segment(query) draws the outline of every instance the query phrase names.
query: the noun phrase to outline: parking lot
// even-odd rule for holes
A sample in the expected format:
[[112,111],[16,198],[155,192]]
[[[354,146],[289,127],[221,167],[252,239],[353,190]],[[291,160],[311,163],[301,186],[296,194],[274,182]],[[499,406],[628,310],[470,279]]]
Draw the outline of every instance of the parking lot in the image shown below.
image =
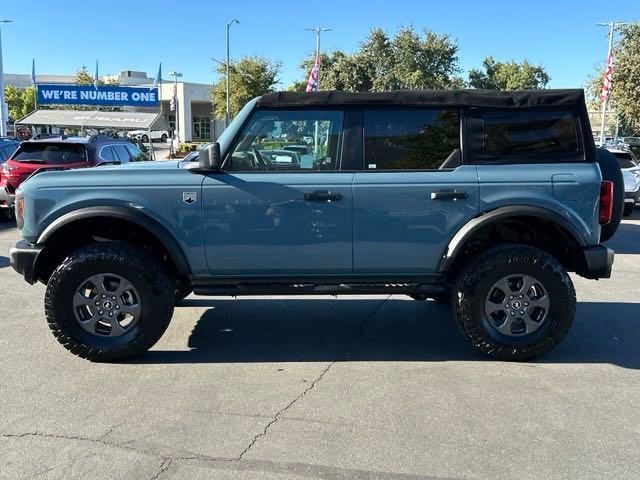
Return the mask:
[[355,479],[374,478],[486,479],[493,478],[640,478],[640,297],[640,214],[638,210],[632,220],[625,220],[610,245],[617,251],[613,279],[595,282],[574,277],[579,302],[577,320],[567,339],[553,352],[532,363],[498,363],[473,353],[450,320],[448,308],[430,302],[420,303],[401,296],[219,299],[188,298],[177,310],[170,328],[153,350],[134,363],[93,364],[70,355],[52,338],[43,315],[43,285],[30,287],[9,267],[7,251],[19,234],[9,222],[0,224],[0,478],[88,478],[97,479],[242,478],[280,479],[289,478]]

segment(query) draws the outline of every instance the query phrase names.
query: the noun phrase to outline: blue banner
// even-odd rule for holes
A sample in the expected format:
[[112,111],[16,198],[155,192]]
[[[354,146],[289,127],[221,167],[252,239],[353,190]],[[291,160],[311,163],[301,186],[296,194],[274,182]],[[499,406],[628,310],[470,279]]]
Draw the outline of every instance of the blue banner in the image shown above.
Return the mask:
[[37,84],[38,105],[89,105],[114,106],[157,107],[159,103],[158,88],[138,87],[100,86],[96,89],[93,85],[71,85],[49,84]]

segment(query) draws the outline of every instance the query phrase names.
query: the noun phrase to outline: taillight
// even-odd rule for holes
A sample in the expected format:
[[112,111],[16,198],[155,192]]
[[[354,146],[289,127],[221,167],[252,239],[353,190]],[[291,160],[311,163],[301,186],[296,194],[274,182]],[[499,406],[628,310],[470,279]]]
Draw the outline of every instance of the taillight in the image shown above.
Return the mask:
[[601,225],[605,225],[609,223],[612,219],[613,207],[613,201],[614,183],[611,181],[602,181],[601,184],[599,204],[599,222]]
[[16,202],[15,209],[16,216],[20,219],[24,219],[24,199],[22,198],[18,198]]

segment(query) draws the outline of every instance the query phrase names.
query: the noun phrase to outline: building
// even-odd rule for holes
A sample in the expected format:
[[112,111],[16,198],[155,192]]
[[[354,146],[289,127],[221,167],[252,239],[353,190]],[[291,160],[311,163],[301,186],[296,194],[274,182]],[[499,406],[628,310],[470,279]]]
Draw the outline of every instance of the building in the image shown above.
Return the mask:
[[[178,82],[176,86],[178,109],[178,134],[181,142],[194,142],[211,141],[217,138],[223,129],[223,122],[214,120],[212,115],[213,107],[210,92],[212,85],[186,82]],[[123,70],[117,75],[107,75],[100,77],[104,81],[116,81],[122,86],[151,86],[154,78],[149,76],[144,72],[129,70]],[[176,113],[170,110],[170,100],[173,94],[174,82],[170,80],[163,80],[160,90],[160,110],[166,121],[172,130],[176,127]],[[36,74],[36,83],[63,84],[76,84],[76,75],[57,75]],[[31,87],[31,74],[17,74],[5,73],[4,77],[5,85],[12,85],[21,89]],[[151,111],[148,109],[143,109],[131,108],[132,111]]]

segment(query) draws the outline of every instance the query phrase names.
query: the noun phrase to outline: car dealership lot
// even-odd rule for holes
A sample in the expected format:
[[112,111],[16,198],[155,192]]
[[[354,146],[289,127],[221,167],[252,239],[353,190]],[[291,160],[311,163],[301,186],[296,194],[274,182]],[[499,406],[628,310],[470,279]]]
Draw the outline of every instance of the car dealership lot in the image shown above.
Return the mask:
[[447,308],[430,302],[422,303],[403,297],[339,297],[216,299],[190,298],[179,308],[167,332],[153,350],[134,363],[93,364],[70,355],[51,337],[42,312],[43,285],[30,287],[8,266],[7,251],[19,234],[8,222],[0,223],[0,478],[176,478],[402,478],[470,479],[481,478],[638,478],[640,474],[640,303],[640,210],[629,220],[625,220],[610,245],[618,251],[612,279],[595,282],[574,277],[579,302],[576,323],[566,340],[553,352],[530,364],[492,362],[473,352],[451,322]]

